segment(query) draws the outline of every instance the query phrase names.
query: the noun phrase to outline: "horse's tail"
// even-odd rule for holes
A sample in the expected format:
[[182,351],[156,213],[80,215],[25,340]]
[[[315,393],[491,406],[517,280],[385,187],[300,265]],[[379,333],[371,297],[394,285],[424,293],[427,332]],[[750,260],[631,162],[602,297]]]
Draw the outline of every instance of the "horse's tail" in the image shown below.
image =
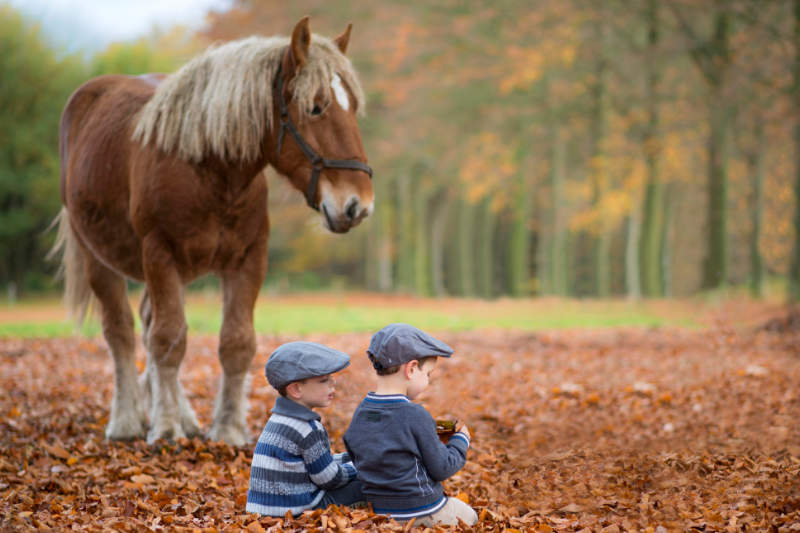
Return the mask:
[[64,206],[53,221],[51,228],[58,225],[56,242],[46,257],[50,259],[61,253],[61,263],[56,278],[63,278],[65,283],[64,292],[64,300],[70,316],[79,328],[84,321],[91,301],[92,293],[86,272],[86,256],[71,226],[67,209]]

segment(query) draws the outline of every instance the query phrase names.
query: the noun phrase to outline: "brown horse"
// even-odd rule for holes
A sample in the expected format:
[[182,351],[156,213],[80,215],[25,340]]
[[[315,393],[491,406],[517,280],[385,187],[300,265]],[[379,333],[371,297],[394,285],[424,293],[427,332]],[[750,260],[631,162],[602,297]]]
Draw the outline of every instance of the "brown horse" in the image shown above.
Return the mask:
[[[246,376],[255,351],[253,307],[266,271],[269,222],[267,211],[267,180],[262,172],[269,164],[304,194],[309,205],[319,211],[323,224],[332,231],[343,234],[370,214],[374,203],[371,177],[356,120],[356,113],[363,108],[363,93],[349,60],[345,57],[351,26],[333,41],[310,33],[307,16],[297,23],[290,39],[253,37],[209,49],[171,75],[105,76],[88,81],[70,97],[62,114],[60,136],[62,210],[59,215],[59,238],[54,251],[63,250],[62,266],[65,276],[65,300],[80,323],[92,295],[99,301],[103,332],[115,364],[114,393],[106,436],[111,439],[172,439],[199,434],[198,422],[177,378],[186,348],[186,324],[183,306],[185,284],[203,274],[214,271],[222,280],[223,318],[219,341],[219,358],[224,372],[208,437],[238,445],[248,442]],[[134,318],[127,299],[126,278],[146,282],[139,310],[148,365],[138,384],[135,360]]]

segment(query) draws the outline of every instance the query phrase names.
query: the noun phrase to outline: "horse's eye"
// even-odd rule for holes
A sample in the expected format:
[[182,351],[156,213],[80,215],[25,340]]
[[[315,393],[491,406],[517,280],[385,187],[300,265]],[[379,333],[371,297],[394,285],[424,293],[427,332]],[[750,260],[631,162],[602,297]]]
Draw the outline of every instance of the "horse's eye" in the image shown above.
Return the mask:
[[317,116],[321,114],[322,113],[322,109],[317,105],[314,105],[314,106],[310,113],[311,113],[312,116]]

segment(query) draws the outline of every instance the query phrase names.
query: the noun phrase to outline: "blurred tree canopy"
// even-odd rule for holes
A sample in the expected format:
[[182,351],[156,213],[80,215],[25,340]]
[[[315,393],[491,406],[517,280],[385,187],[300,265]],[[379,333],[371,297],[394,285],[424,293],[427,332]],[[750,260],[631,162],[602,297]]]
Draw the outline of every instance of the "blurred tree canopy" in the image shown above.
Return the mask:
[[37,28],[8,6],[0,6],[0,113],[0,248],[2,255],[0,262],[0,279],[17,287],[43,287],[49,283],[45,273],[53,271],[44,264],[44,255],[52,239],[43,233],[60,207],[57,142],[60,112],[68,96],[86,76],[84,65],[78,57],[61,58],[48,46]]
[[[6,9],[3,23],[3,101],[15,102],[0,111],[3,122],[0,205],[1,283],[49,272],[40,260],[48,240],[40,234],[57,210],[56,118],[70,91],[89,75],[173,70],[203,46],[253,34],[287,34],[302,15],[310,14],[312,31],[332,37],[354,22],[349,52],[367,92],[367,112],[360,128],[375,176],[376,205],[373,217],[344,237],[323,232],[298,193],[279,178],[270,178],[270,267],[266,283],[292,287],[343,286],[420,294],[492,297],[525,295],[666,297],[747,284],[760,296],[766,280],[794,280],[787,286],[800,287],[800,207],[800,162],[795,145],[799,129],[800,1],[714,0],[709,2],[641,0],[531,2],[526,0],[352,3],[315,1],[236,0],[229,11],[209,14],[206,27],[195,36],[180,27],[134,42],[114,44],[83,64],[72,58],[58,59],[42,42],[37,30]],[[14,71],[13,57],[25,64],[25,70]]]

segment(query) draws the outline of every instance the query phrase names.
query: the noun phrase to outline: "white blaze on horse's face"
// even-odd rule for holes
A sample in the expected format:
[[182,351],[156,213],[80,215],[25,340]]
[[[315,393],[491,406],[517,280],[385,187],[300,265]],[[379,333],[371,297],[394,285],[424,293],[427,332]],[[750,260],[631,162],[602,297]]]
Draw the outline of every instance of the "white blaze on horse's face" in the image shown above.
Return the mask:
[[[354,185],[339,183],[337,187],[333,187],[329,180],[320,180],[320,211],[326,228],[333,232],[342,233],[357,225],[373,212],[374,199],[372,195],[368,198],[364,198],[362,192]],[[339,76],[334,74],[330,85],[336,101],[341,108],[347,112],[350,108],[350,101],[348,92]]]
[[333,89],[335,97],[340,106],[345,110],[349,110],[349,100],[347,92],[342,83],[342,81],[338,74],[334,74],[331,84],[331,88]]

